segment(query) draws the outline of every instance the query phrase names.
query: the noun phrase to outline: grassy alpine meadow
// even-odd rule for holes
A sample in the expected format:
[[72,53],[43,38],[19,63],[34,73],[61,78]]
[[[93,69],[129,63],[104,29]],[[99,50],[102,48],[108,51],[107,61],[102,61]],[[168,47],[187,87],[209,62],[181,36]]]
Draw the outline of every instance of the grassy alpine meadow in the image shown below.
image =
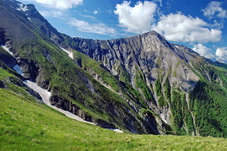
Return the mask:
[[54,150],[58,151],[67,150],[144,150],[198,150],[227,150],[227,140],[223,138],[203,137],[179,136],[165,135],[167,136],[155,135],[139,135],[124,133],[118,133],[95,126],[79,122],[68,118],[34,99],[35,100],[28,99],[20,94],[18,94],[9,90],[0,88],[0,106],[1,110],[0,115],[0,150],[8,151],[11,150]]

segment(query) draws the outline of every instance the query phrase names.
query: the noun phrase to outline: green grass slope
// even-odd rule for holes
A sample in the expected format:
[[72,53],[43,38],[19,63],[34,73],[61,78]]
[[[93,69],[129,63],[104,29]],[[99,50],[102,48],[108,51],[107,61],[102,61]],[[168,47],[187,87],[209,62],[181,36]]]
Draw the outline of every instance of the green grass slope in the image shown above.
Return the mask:
[[[0,150],[30,150],[95,150],[152,150],[227,150],[226,139],[221,138],[203,137],[175,136],[140,135],[129,134],[123,133],[124,134],[118,133],[95,126],[79,122],[68,118],[62,114],[55,111],[44,104],[40,103],[35,99],[28,95],[23,95],[23,86],[20,91],[16,92],[10,88],[0,88],[0,110],[1,108],[0,117]],[[1,80],[7,79],[9,77],[15,77],[6,71],[0,68],[0,74]]]

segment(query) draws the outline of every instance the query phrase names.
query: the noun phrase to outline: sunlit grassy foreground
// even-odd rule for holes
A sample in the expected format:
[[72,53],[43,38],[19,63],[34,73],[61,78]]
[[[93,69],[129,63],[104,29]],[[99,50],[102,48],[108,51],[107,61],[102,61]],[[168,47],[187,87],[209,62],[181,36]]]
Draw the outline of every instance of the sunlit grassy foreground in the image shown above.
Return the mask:
[[1,110],[0,115],[0,150],[8,151],[9,150],[142,150],[213,150],[227,150],[227,139],[206,137],[172,136],[139,135],[117,133],[112,131],[103,129],[98,127],[79,122],[68,118],[46,106],[32,100],[27,100],[21,96],[5,89],[0,89],[0,106]]

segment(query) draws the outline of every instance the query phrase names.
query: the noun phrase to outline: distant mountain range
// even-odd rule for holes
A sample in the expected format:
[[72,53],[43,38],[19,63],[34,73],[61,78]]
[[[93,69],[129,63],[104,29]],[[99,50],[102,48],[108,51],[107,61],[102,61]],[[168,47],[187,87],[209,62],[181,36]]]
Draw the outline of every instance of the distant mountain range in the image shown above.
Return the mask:
[[[84,39],[75,37],[73,38],[64,34],[60,33],[36,10],[34,5],[25,5],[19,2],[11,0],[0,0],[0,45],[5,46],[13,53],[14,57],[7,53],[1,48],[0,51],[0,66],[23,80],[26,79],[35,82],[43,88],[51,92],[50,101],[52,105],[70,112],[79,116],[85,120],[106,128],[118,128],[129,131],[133,133],[156,134],[197,135],[204,136],[216,136],[227,137],[227,65],[218,62],[214,62],[201,56],[192,50],[181,45],[172,44],[165,40],[161,35],[154,31],[133,37],[109,40],[100,40]],[[11,70],[17,63],[23,71],[23,77]],[[8,81],[1,81],[0,86],[7,89],[4,85]],[[35,95],[35,91],[31,94]]]

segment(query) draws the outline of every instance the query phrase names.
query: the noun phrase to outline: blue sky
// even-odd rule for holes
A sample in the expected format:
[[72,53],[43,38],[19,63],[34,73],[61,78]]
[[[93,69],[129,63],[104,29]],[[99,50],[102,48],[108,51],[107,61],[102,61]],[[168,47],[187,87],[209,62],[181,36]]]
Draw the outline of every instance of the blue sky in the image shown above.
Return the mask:
[[26,4],[31,3],[35,5],[38,10],[58,31],[71,36],[93,39],[109,39],[122,38],[140,34],[153,30],[155,30],[166,38],[170,42],[178,44],[182,44],[193,49],[201,55],[214,60],[227,63],[227,0],[216,1],[206,0],[164,0],[142,1],[133,0],[129,1],[115,0],[18,0]]

